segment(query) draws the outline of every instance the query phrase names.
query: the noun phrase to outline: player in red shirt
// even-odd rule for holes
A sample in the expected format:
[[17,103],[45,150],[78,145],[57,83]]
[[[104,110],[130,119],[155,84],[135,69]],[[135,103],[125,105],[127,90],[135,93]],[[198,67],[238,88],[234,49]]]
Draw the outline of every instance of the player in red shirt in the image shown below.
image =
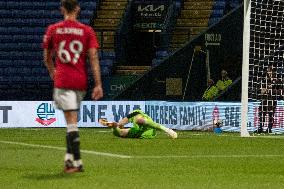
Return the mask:
[[[55,106],[60,109],[63,110],[67,125],[67,133],[66,137],[67,147],[67,151],[65,157],[65,165],[64,172],[69,173],[79,172],[83,171],[83,166],[80,154],[80,142],[77,121],[78,111],[80,107],[80,103],[83,99],[86,93],[87,87],[87,80],[88,76],[87,72],[86,61],[87,55],[89,58],[91,67],[95,83],[92,93],[92,99],[97,100],[103,97],[103,94],[99,63],[97,50],[99,47],[95,33],[92,28],[77,21],[77,17],[80,11],[80,8],[77,0],[61,0],[61,11],[64,16],[64,21],[53,24],[48,27],[43,40],[44,56],[44,62],[54,83],[54,90],[53,97]],[[53,61],[53,56],[55,56],[55,65]]]

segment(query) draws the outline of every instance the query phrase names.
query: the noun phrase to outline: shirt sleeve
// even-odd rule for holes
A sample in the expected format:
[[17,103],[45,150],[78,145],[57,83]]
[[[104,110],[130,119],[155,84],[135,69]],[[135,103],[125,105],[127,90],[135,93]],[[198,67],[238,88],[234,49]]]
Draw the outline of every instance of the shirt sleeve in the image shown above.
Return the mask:
[[94,48],[98,49],[99,47],[98,41],[97,38],[95,31],[91,28],[89,29],[90,33],[88,43],[88,49]]
[[44,49],[51,49],[53,48],[52,37],[52,28],[53,27],[49,26],[46,31],[45,36],[44,34],[42,46]]

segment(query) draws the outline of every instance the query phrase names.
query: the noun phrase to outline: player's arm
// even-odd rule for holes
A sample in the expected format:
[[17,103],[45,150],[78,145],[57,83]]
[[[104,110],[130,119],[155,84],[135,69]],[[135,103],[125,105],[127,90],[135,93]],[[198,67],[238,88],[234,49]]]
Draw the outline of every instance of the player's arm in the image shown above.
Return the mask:
[[123,128],[124,126],[125,125],[129,123],[129,121],[127,117],[126,117],[122,119],[117,123],[117,125],[119,128]]
[[105,126],[111,127],[115,127],[124,128],[124,124],[125,126],[128,122],[129,124],[129,119],[126,117],[122,119],[118,122],[117,122],[107,121],[109,120],[102,118],[103,119],[99,119],[99,123],[100,123]]
[[92,92],[92,98],[95,100],[97,100],[103,97],[102,83],[101,78],[100,67],[99,62],[98,53],[96,48],[90,48],[88,53],[89,53],[90,64],[91,66],[92,71],[95,84],[94,88]]
[[53,50],[53,45],[52,40],[53,30],[52,26],[50,26],[48,27],[43,39],[43,43],[42,45],[44,50],[43,53],[44,59],[44,63],[48,70],[50,76],[53,81],[54,78],[55,69],[54,64],[52,59],[53,53],[52,48]]
[[54,64],[52,58],[52,53],[51,49],[46,48],[45,50],[44,48],[44,63],[48,70],[50,76],[53,81],[54,78],[55,69]]

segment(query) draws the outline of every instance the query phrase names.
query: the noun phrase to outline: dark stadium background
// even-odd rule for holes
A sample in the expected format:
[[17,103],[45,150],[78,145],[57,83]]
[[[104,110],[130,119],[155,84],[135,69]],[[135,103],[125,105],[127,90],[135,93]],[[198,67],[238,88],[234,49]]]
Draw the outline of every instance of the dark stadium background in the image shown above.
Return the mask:
[[[118,1],[90,0],[80,1],[81,8],[80,21],[91,25],[97,33],[100,44],[100,62],[105,94],[104,100],[179,100],[196,101],[201,100],[202,94],[206,87],[206,56],[203,52],[208,50],[210,54],[209,59],[211,77],[216,81],[220,78],[221,69],[227,70],[234,84],[215,100],[240,101],[240,86],[242,47],[242,34],[243,10],[240,0],[204,0],[172,1],[168,0],[152,1],[132,1],[122,0]],[[0,100],[52,100],[52,84],[43,63],[41,43],[43,35],[47,26],[62,19],[59,9],[59,0],[42,0],[24,1],[18,0],[1,0],[0,7]],[[187,81],[191,60],[193,60],[187,90],[185,86]],[[179,85],[172,86],[171,80],[180,81]],[[203,51],[193,51],[199,47]],[[86,100],[90,100],[90,95],[87,95]],[[90,87],[94,81],[90,80]]]

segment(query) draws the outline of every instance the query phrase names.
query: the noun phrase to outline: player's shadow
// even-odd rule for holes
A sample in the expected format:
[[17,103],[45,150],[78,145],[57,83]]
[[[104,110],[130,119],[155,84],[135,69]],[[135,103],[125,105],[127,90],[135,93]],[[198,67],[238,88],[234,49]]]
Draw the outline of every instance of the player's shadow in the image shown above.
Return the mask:
[[29,174],[23,177],[23,178],[33,180],[52,180],[69,179],[76,178],[75,174],[66,174],[62,172],[60,173],[48,173],[50,174],[46,173],[42,174],[37,173],[39,174],[33,173],[34,174]]

